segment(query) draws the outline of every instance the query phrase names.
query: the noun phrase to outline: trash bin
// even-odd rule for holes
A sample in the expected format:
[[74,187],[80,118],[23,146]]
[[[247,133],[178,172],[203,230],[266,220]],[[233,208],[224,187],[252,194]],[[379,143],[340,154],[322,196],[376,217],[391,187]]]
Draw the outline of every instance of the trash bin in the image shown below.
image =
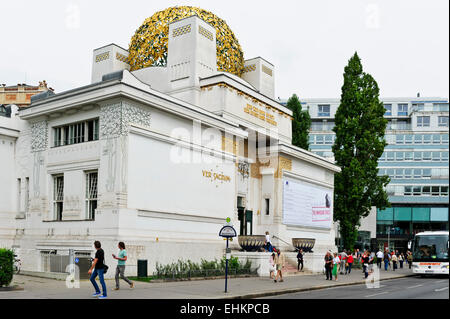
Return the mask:
[[138,260],[137,263],[137,273],[138,277],[147,277],[147,260]]

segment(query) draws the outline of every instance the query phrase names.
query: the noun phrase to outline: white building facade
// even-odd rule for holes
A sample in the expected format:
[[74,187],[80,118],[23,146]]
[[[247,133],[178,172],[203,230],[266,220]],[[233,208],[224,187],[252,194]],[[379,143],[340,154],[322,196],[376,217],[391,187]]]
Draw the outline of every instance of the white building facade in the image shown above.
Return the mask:
[[[137,259],[148,260],[150,273],[158,264],[166,264],[180,259],[196,261],[222,258],[225,244],[217,234],[229,216],[240,235],[262,235],[268,230],[273,236],[273,243],[283,249],[292,250],[291,238],[312,238],[316,240],[314,251],[321,256],[328,249],[335,249],[335,234],[332,225],[332,206],[334,174],[340,170],[331,161],[291,145],[291,111],[274,100],[274,66],[261,58],[244,61],[248,71],[241,77],[217,71],[214,27],[195,16],[170,23],[167,67],[149,67],[130,72],[126,58],[128,51],[113,44],[93,50],[92,84],[54,95],[38,95],[32,98],[32,105],[9,118],[0,117],[1,158],[4,168],[1,173],[0,246],[12,247],[22,260],[24,272],[55,272],[48,255],[68,256],[70,250],[78,257],[93,256],[93,241],[100,240],[108,265],[115,264],[110,255],[116,252],[118,241],[125,241],[128,253],[127,273],[136,274]],[[187,25],[193,30],[203,30],[179,35],[172,31]],[[231,246],[236,251],[241,249],[235,239]],[[321,262],[317,262],[314,270],[321,271]]]

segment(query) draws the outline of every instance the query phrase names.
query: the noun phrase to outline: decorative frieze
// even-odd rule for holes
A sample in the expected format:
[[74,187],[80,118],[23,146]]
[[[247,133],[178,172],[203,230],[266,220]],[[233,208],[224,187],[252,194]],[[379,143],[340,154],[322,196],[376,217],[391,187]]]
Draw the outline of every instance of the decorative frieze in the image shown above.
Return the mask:
[[189,24],[175,29],[173,30],[172,37],[175,37],[180,36],[184,34],[190,33],[191,31],[191,24]]
[[131,123],[149,127],[151,122],[151,115],[150,111],[141,106],[123,102],[107,105],[101,107],[100,116],[100,139],[115,138],[121,136],[127,135],[129,131],[129,126]]
[[48,133],[48,122],[45,120],[42,121],[34,123],[31,124],[31,151],[33,152],[42,151],[47,149]]

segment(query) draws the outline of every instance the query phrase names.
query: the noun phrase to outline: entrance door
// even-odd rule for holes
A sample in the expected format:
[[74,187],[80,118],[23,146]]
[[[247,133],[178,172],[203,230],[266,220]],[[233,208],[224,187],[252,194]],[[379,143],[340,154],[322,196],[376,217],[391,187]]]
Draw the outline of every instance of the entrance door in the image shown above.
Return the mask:
[[253,212],[248,210],[246,210],[243,208],[238,207],[238,219],[240,223],[240,235],[252,235],[252,231],[253,217],[252,219]]

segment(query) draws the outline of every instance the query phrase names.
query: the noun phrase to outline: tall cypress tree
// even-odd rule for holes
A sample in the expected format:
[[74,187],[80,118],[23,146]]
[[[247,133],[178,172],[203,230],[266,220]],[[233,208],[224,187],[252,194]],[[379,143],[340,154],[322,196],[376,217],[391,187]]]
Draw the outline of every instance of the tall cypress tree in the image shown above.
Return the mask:
[[388,176],[378,176],[378,160],[387,144],[384,138],[387,121],[383,116],[385,112],[383,103],[379,101],[379,89],[377,83],[370,74],[364,73],[360,59],[355,51],[355,53],[345,68],[340,105],[335,116],[335,126],[333,130],[336,134],[335,142],[332,148],[335,158],[336,164],[341,167],[342,171],[335,175],[334,220],[339,222],[341,235],[345,249],[353,249],[357,236],[361,218],[369,215],[372,206],[383,209],[389,206],[388,197],[384,189],[389,182]]
[[311,120],[308,110],[303,111],[301,103],[297,95],[293,94],[289,99],[286,106],[293,112],[292,129],[292,144],[308,151],[309,147],[309,131],[311,124]]

